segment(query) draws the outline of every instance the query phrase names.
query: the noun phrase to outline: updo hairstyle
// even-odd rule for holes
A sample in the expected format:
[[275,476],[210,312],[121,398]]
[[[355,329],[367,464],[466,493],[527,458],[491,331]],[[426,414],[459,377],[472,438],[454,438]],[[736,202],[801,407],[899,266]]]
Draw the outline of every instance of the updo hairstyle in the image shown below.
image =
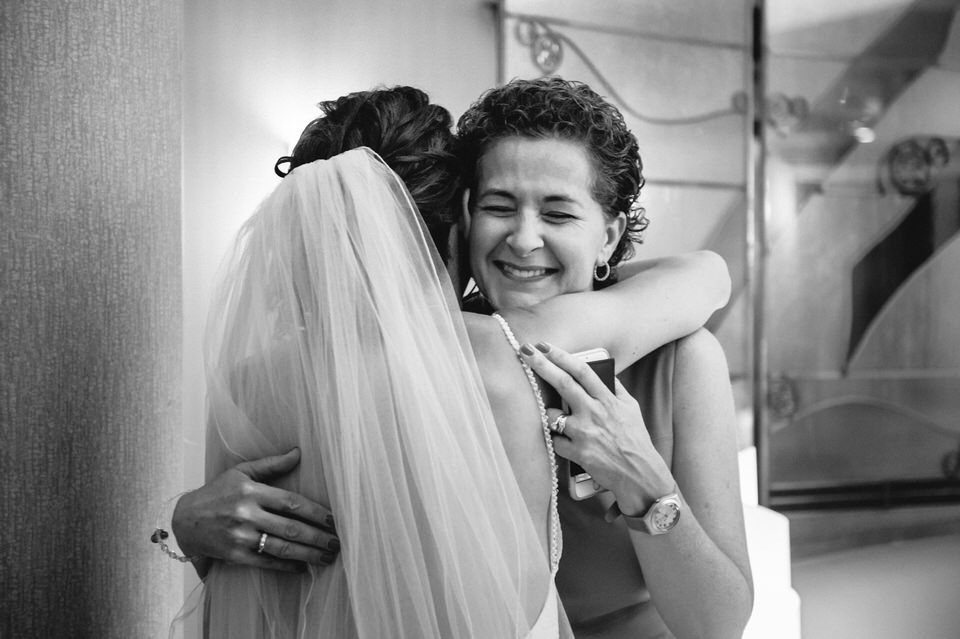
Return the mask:
[[[452,150],[452,117],[444,107],[430,103],[428,96],[421,90],[406,85],[352,93],[334,100],[321,102],[318,106],[324,114],[307,125],[290,156],[281,157],[275,165],[275,172],[282,177],[300,165],[322,159],[328,159],[342,152],[363,146],[375,151],[405,183],[443,259],[448,257],[447,237],[454,218],[452,201],[459,189],[459,164]],[[290,165],[285,172],[280,168],[283,164]]]

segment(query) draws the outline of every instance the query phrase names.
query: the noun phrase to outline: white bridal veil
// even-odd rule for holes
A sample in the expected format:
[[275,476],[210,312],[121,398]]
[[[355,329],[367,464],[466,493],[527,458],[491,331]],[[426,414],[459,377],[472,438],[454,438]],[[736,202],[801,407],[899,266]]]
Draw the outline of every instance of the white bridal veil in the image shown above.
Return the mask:
[[327,160],[300,166],[290,173],[244,226],[213,303],[206,341],[209,397],[208,477],[244,460],[301,448],[303,461],[285,486],[332,507],[343,549],[333,566],[295,575],[217,564],[205,580],[203,619],[209,637],[467,637],[490,638],[524,637],[537,619],[525,613],[542,607],[550,580],[549,567],[499,439],[449,279],[405,187],[379,157],[367,149],[356,149]]

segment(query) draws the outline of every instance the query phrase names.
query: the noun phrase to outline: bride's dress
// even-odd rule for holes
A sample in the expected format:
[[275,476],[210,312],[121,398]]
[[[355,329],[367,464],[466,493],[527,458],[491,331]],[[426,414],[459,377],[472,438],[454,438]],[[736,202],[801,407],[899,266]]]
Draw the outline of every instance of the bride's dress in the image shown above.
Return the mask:
[[559,617],[560,613],[558,604],[559,598],[556,589],[551,579],[546,601],[538,619],[528,635],[526,639],[556,639],[560,634],[560,628]]
[[377,155],[364,148],[292,170],[243,228],[212,306],[206,353],[209,406],[208,477],[238,462],[301,447],[302,462],[285,486],[332,507],[342,547],[335,564],[297,576],[217,563],[204,582],[202,618],[208,637],[400,637],[557,638],[559,616],[552,575],[497,432],[452,288],[441,262],[404,186]]

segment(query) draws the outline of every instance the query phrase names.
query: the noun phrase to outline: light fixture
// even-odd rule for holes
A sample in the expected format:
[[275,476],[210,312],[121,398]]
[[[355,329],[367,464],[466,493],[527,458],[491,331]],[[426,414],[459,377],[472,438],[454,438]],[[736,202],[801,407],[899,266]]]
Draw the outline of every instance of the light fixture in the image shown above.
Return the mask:
[[853,127],[852,134],[855,139],[860,143],[865,144],[871,143],[876,139],[876,135],[874,129],[868,126],[861,124]]

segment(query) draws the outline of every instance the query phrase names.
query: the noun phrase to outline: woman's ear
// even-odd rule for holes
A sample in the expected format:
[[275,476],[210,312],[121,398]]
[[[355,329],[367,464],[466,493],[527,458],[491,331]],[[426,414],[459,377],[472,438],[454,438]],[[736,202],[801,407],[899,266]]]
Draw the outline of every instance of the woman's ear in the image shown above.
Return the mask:
[[464,238],[469,237],[469,232],[471,223],[470,200],[471,191],[467,187],[463,192],[461,205],[462,205],[460,229]]
[[600,256],[604,262],[609,260],[617,246],[626,229],[627,222],[625,213],[620,212],[615,219],[608,220],[605,229],[604,243],[601,249]]

